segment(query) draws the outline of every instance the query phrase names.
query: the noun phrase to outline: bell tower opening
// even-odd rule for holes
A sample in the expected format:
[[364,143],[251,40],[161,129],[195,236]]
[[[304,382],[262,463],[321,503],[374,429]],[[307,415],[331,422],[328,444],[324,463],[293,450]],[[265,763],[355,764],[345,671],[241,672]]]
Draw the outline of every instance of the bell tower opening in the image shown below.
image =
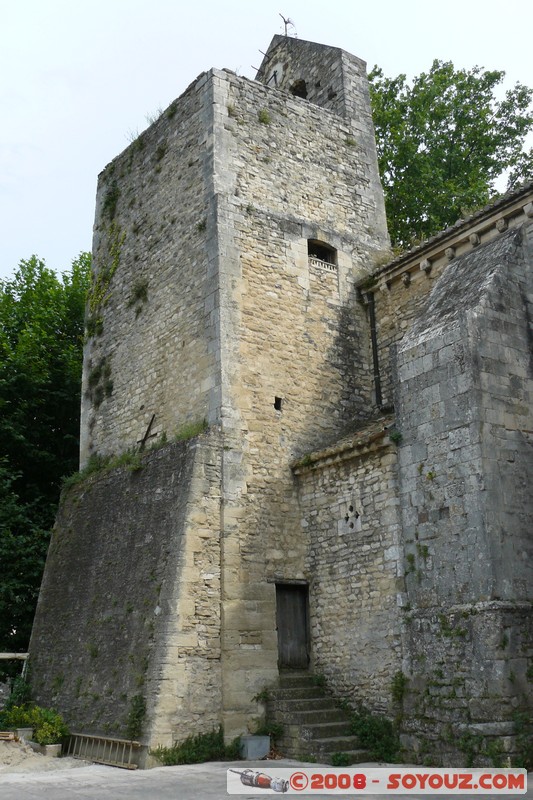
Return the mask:
[[303,79],[299,79],[291,85],[289,90],[292,95],[298,97],[306,99],[308,94],[306,83]]
[[326,243],[316,240],[308,239],[308,257],[311,259],[315,259],[335,266],[337,262],[337,250]]

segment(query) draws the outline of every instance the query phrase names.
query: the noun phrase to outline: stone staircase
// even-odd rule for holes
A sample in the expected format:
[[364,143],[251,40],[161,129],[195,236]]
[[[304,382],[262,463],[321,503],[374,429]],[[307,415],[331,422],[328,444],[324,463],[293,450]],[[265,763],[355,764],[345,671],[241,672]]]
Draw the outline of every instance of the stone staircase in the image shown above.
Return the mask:
[[283,734],[276,742],[277,747],[284,757],[302,760],[310,759],[322,763],[331,763],[333,754],[344,753],[352,764],[371,760],[369,752],[360,748],[358,740],[351,732],[350,717],[347,712],[337,707],[333,698],[329,695],[313,674],[306,671],[289,671],[280,673],[279,687],[270,691],[270,698],[267,704],[267,715],[269,723],[275,723],[282,726]]

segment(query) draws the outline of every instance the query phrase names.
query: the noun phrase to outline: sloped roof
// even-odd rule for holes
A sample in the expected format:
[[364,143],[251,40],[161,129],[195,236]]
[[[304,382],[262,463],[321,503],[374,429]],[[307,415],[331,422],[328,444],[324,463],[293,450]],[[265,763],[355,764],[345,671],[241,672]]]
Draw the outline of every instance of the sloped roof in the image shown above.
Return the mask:
[[436,328],[447,329],[466,312],[476,307],[496,275],[509,263],[516,262],[522,241],[522,232],[520,228],[509,230],[497,238],[453,260],[447,267],[428,296],[424,311],[413,324],[406,339],[412,344],[412,340],[418,336],[424,336],[430,331],[433,336]]
[[291,467],[296,474],[333,463],[350,460],[365,455],[379,443],[390,444],[389,433],[394,425],[394,415],[385,415],[362,423],[359,427],[349,434],[337,440],[333,443],[319,450],[311,452],[293,463]]

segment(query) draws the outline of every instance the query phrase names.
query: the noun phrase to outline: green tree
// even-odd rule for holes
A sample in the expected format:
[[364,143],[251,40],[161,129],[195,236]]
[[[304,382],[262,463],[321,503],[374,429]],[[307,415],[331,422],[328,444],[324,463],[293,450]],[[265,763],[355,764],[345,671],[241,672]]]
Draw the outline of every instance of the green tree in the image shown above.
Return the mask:
[[84,309],[90,270],[90,254],[83,253],[73,262],[71,270],[60,278],[35,256],[21,263],[12,280],[0,281],[0,650],[19,651],[27,648],[51,526],[57,506],[62,476],[77,469]]
[[498,100],[495,92],[506,74],[500,71],[484,71],[478,67],[456,70],[452,63],[435,60],[429,72],[420,74],[409,85],[404,74],[392,79],[384,77],[382,70],[375,67],[369,75],[371,97],[381,178],[384,189],[390,236],[393,244],[406,247],[418,240],[424,239],[453,224],[470,210],[486,204],[495,192],[495,181],[504,173],[508,173],[508,188],[533,177],[533,150],[524,151],[524,140],[533,127],[532,101],[533,91],[518,83]]

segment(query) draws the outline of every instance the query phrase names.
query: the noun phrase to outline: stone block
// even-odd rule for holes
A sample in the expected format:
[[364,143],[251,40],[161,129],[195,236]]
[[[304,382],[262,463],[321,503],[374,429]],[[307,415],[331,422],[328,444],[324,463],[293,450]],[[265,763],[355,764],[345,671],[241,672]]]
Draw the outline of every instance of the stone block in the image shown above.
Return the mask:
[[240,742],[240,749],[241,757],[245,760],[260,760],[266,757],[270,751],[270,736],[246,735],[241,737]]

